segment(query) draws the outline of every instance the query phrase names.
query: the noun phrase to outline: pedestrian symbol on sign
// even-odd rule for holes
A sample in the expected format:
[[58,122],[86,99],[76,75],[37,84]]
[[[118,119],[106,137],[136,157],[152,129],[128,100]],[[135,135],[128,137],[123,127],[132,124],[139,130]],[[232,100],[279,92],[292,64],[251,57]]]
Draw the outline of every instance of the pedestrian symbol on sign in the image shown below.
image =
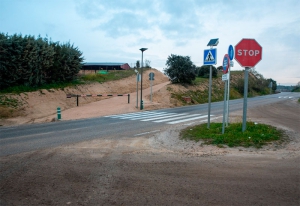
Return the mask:
[[214,58],[211,52],[212,51],[209,51],[205,59],[205,61],[209,62],[214,61]]
[[208,50],[204,50],[203,60],[203,64],[206,65],[213,65],[217,64],[217,49],[206,49]]

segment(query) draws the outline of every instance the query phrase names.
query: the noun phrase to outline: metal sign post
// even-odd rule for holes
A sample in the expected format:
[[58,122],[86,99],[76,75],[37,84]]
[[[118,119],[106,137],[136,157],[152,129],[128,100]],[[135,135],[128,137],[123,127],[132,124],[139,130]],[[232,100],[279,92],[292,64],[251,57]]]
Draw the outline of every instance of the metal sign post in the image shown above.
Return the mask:
[[209,96],[208,111],[208,120],[207,127],[209,130],[210,126],[210,119],[211,103],[211,95],[212,79],[212,66],[210,66],[209,82]]
[[247,113],[247,104],[248,88],[248,73],[250,68],[249,67],[245,67],[244,76],[244,94],[243,111],[243,118],[242,131],[243,133],[246,129],[246,125]]
[[215,39],[211,39],[207,45],[208,46],[210,46],[211,48],[212,49],[204,50],[204,54],[203,63],[205,65],[210,65],[210,69],[209,82],[209,87],[208,104],[208,118],[207,127],[209,130],[210,126],[210,120],[211,102],[211,96],[212,78],[212,67],[211,65],[213,65],[217,64],[217,49],[213,49],[212,47],[215,46],[217,46],[219,42],[219,39],[217,38]]
[[152,101],[152,85],[154,78],[154,74],[152,71],[150,74],[149,72],[149,77],[151,89],[150,95],[151,103]]
[[224,92],[224,100],[223,115],[223,119],[222,134],[224,134],[225,130],[225,125],[227,118],[226,114],[228,113],[227,108],[228,110],[228,101],[226,101],[227,97],[228,87],[227,85],[229,84],[228,79],[229,81],[228,72],[228,71],[230,67],[230,59],[228,55],[229,54],[225,54],[223,60],[223,73],[222,78],[223,82],[225,79]]
[[255,39],[242,39],[235,47],[236,55],[235,53],[235,58],[238,63],[243,67],[245,67],[244,76],[244,95],[243,114],[243,118],[242,131],[244,132],[246,129],[247,109],[247,105],[248,87],[248,76],[249,70],[250,68],[255,66],[262,58],[262,47],[257,43]]
[[229,108],[230,92],[230,71],[232,66],[233,68],[233,61],[232,61],[234,57],[234,50],[232,45],[230,45],[228,49],[228,54],[230,61],[228,72],[228,82],[227,87],[228,85],[227,94],[227,107],[226,122],[226,126],[228,126],[229,122]]
[[223,119],[222,130],[222,134],[224,134],[225,130],[225,124],[226,118],[225,119],[226,114],[225,116],[226,112],[226,98],[227,86],[228,80],[225,80],[224,93],[224,99],[223,114]]

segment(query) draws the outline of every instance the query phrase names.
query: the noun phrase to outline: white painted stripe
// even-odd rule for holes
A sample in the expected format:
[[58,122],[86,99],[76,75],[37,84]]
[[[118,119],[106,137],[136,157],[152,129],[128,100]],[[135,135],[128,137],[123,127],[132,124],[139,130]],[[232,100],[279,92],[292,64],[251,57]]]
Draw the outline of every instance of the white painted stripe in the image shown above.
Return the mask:
[[[175,124],[185,122],[194,120],[199,119],[206,118],[209,116],[207,115],[203,115],[205,116],[200,116],[186,119],[175,121],[167,123],[168,124]],[[213,116],[212,114],[211,116]]]
[[174,114],[167,115],[161,116],[163,115],[157,116],[154,118],[146,119],[140,121],[150,121],[162,119],[172,117],[180,116],[187,115],[187,113],[177,114],[176,113]]
[[134,113],[122,114],[116,115],[104,116],[106,117],[117,118],[131,116],[136,116],[141,115],[152,114],[155,112],[137,112],[139,113]]
[[163,122],[170,121],[178,119],[180,119],[188,117],[198,116],[200,114],[196,114],[192,115],[187,115],[173,118],[163,119],[164,120],[152,121],[158,123]]
[[140,115],[136,115],[124,117],[120,117],[120,119],[127,119],[134,120],[146,118],[157,116],[162,116],[166,114],[155,113],[153,114],[148,114]]
[[152,112],[145,111],[143,112],[139,112],[129,113],[123,114],[113,115],[103,116],[106,117],[112,117],[126,115],[131,115],[145,113],[154,113]]
[[168,113],[170,114],[166,113],[162,113],[164,114],[158,113],[149,115],[141,116],[133,117],[133,118],[129,120],[136,120],[148,118],[159,117],[165,116],[171,114],[176,114],[174,113]]
[[161,130],[155,130],[153,131],[147,132],[134,135],[134,136],[138,136],[147,134],[152,133],[159,132]]

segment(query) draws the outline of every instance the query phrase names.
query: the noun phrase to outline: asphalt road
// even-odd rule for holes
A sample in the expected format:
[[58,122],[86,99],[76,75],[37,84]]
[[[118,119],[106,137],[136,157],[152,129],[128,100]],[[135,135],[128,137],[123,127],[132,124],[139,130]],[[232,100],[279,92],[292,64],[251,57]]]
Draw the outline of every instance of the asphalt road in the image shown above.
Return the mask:
[[[37,124],[25,125],[9,127],[0,127],[0,156],[4,156],[9,155],[32,151],[40,149],[54,147],[66,144],[75,143],[104,137],[117,138],[127,136],[137,136],[141,134],[158,132],[168,127],[173,127],[167,122],[141,121],[137,119],[135,120],[129,120],[125,118],[121,118],[115,117],[100,117],[87,119]],[[168,114],[173,113],[179,114],[186,113],[195,117],[199,114],[204,116],[203,118],[196,120],[192,120],[189,122],[203,121],[207,121],[207,118],[204,118],[208,111],[208,104],[200,104],[202,105],[197,105],[151,111],[159,114],[164,113]],[[292,98],[300,98],[300,93],[281,93],[279,94],[269,95],[251,98],[247,99],[248,107],[249,109],[258,105],[263,105],[273,103],[280,101],[285,101]],[[211,118],[223,116],[223,102],[216,102],[211,104]],[[243,110],[243,99],[230,100],[230,112]]]

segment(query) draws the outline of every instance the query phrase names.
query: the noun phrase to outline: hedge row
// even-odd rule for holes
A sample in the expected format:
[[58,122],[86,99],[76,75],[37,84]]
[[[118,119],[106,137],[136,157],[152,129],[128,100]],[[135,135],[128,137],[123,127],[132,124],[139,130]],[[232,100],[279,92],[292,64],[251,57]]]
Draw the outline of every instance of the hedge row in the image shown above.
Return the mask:
[[81,68],[83,60],[82,53],[77,47],[75,47],[69,43],[61,44],[58,42],[52,42],[45,38],[30,36],[14,35],[10,36],[6,34],[0,33],[0,89],[2,89],[13,86],[25,85],[26,86],[38,86],[47,83],[51,83],[69,81],[73,80]]

